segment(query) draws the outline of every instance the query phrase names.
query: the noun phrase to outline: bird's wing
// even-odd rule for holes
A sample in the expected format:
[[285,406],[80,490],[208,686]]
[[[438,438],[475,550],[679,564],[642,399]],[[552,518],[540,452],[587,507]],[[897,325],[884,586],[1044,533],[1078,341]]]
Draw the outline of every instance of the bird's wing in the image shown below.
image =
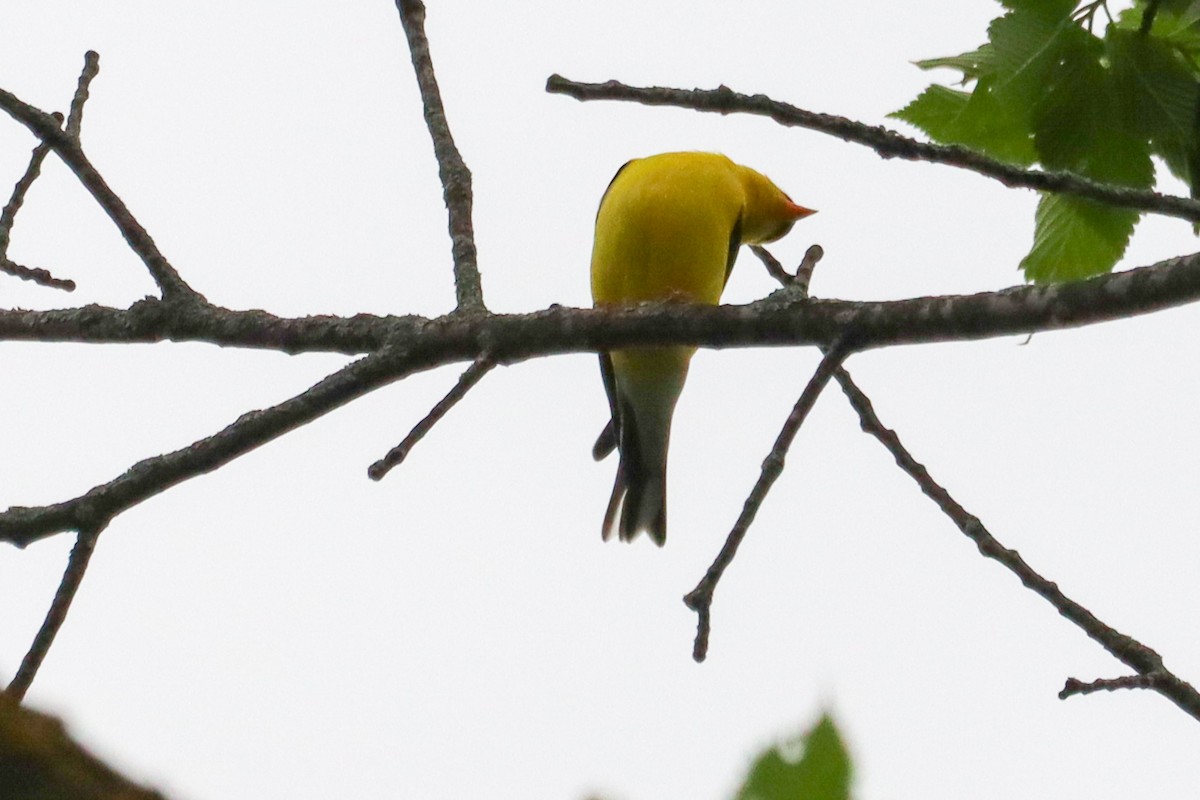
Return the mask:
[[729,278],[737,258],[742,242],[742,234],[743,212],[740,211],[731,233],[728,247],[724,283],[723,281],[722,288],[727,284]]
[[603,193],[597,208],[597,219],[599,216],[600,208],[602,207],[613,185],[622,172],[634,161],[631,160],[624,163],[615,173]]

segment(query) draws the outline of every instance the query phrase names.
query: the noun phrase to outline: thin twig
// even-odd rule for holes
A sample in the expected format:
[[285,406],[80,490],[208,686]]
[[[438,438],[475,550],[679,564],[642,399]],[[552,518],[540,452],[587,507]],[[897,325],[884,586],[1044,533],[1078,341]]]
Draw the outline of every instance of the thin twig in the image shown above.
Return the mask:
[[794,280],[795,285],[807,296],[809,292],[811,282],[815,268],[824,255],[824,250],[820,245],[814,244],[807,249],[797,270]]
[[18,264],[7,258],[0,257],[0,272],[1,272],[51,288],[59,289],[70,292],[77,288],[74,280],[56,278],[52,273],[42,268],[33,268]]
[[769,274],[783,286],[798,292],[804,297],[808,296],[811,281],[815,268],[824,255],[824,250],[820,245],[814,244],[808,248],[795,274],[789,273],[775,257],[765,248],[759,245],[751,245],[751,250],[760,260],[766,268]]
[[485,311],[472,222],[473,201],[471,175],[454,142],[446,116],[431,59],[429,44],[424,31],[425,7],[421,0],[395,0],[408,42],[424,109],[425,120],[432,139],[445,201],[448,212],[458,310],[466,312]]
[[403,462],[413,447],[468,393],[495,365],[485,354],[479,357],[468,369],[463,372],[456,384],[409,433],[402,441],[382,458],[368,468],[368,477],[376,481],[380,480],[393,468]]
[[31,132],[52,149],[76,176],[114,223],[130,247],[141,258],[165,298],[177,302],[203,303],[205,299],[184,281],[157,247],[149,233],[140,224],[117,194],[111,189],[84,153],[77,139],[60,128],[61,117],[56,117],[24,102],[9,92],[0,88],[0,108],[27,127]]
[[[1048,601],[1064,616],[1124,663],[1138,671],[1137,676],[1085,684],[1071,677],[1058,697],[1063,698],[1102,689],[1149,688],[1161,692],[1194,717],[1200,719],[1200,693],[1166,669],[1156,652],[1098,620],[1093,614],[1061,593],[1056,584],[1041,577],[1017,553],[1002,546],[983,526],[977,518],[965,511],[906,449],[895,432],[885,427],[876,414],[869,398],[855,383],[846,369],[838,365],[833,375],[858,415],[862,429],[873,436],[887,448],[898,464],[963,532],[975,542],[982,554],[999,562],[1015,574],[1028,587]],[[782,273],[781,284],[788,287],[798,284],[765,248],[755,248],[755,252],[764,263],[773,262],[775,268],[767,267],[771,274]],[[820,257],[819,246],[813,245],[806,254],[799,273],[807,266],[810,275]],[[800,291],[807,297],[807,286]]]
[[[0,271],[53,288],[71,291],[75,289],[74,281],[56,278],[47,270],[22,266],[7,259],[7,251],[16,214],[23,204],[25,196],[40,172],[41,166],[51,148],[44,140],[35,147],[24,175],[16,184],[11,198],[0,213]],[[98,54],[89,50],[85,55],[85,63],[77,83],[77,88],[72,100],[66,129],[68,134],[78,142],[81,128],[83,109],[87,99],[89,86],[99,70]],[[51,114],[58,124],[62,123],[61,114]]]
[[892,455],[902,470],[916,481],[922,490],[962,532],[976,544],[981,554],[1000,563],[1019,578],[1022,584],[1040,596],[1112,655],[1143,676],[1155,676],[1147,686],[1165,696],[1194,718],[1200,719],[1200,694],[1189,684],[1167,670],[1157,652],[1102,622],[1088,610],[1062,593],[1056,585],[1033,570],[1017,551],[1006,548],[991,535],[980,521],[955,501],[944,488],[934,481],[925,468],[904,447],[895,432],[885,427],[875,414],[870,400],[853,382],[845,369],[834,375],[859,417],[863,430],[878,439]]
[[[760,477],[751,494],[752,499],[762,486],[761,497],[752,505],[749,498],[744,505],[743,510],[717,559],[694,590],[684,598],[684,603],[698,613],[698,627],[693,649],[693,659],[699,662],[706,658],[709,637],[711,632],[711,603],[716,584],[734,556],[765,495],[783,467],[783,458],[808,408],[799,414],[802,402],[807,398],[802,394],[777,439],[768,458],[764,461]],[[823,255],[823,249],[817,244],[808,248],[800,268],[792,276],[765,247],[755,245],[750,248],[772,276],[783,286],[796,291],[803,299],[808,297],[809,283],[816,265]],[[817,377],[815,373],[805,390],[807,394]],[[828,356],[828,349],[822,349],[823,355]],[[796,426],[789,432],[794,420]]]
[[547,92],[565,94],[579,100],[609,100],[632,101],[647,105],[681,107],[708,113],[744,113],[768,117],[782,125],[807,128],[869,147],[885,158],[896,157],[960,167],[997,180],[1007,186],[1071,194],[1122,207],[1200,222],[1200,202],[1182,197],[1101,184],[1071,173],[1027,170],[1004,163],[958,145],[940,145],[917,141],[880,126],[871,126],[842,117],[803,110],[760,94],[751,96],[738,93],[724,86],[714,90],[686,90],[663,87],[632,87],[613,80],[601,84],[576,82],[555,74],[547,80]]
[[1149,673],[1133,675],[1112,679],[1100,679],[1088,682],[1084,682],[1074,678],[1068,678],[1063,688],[1058,694],[1059,699],[1064,699],[1076,695],[1086,695],[1101,691],[1114,691],[1132,689],[1157,689],[1164,677],[1162,672],[1153,672]]
[[791,286],[796,278],[784,268],[779,260],[774,257],[766,248],[759,245],[753,245],[749,248],[759,259],[766,269],[769,275],[785,287]]
[[88,98],[91,81],[97,76],[99,69],[99,54],[90,50],[85,53],[85,63],[77,83],[77,87],[71,103],[66,128],[66,133],[78,141],[80,137],[84,105]]
[[43,142],[37,145],[32,151],[29,162],[23,175],[16,183],[9,201],[0,211],[0,259],[6,258],[12,229],[16,214],[23,205],[28,192],[34,182],[40,174],[42,165],[51,148]]
[[100,529],[94,528],[80,531],[70,555],[59,586],[42,624],[12,681],[6,689],[6,693],[19,701],[23,699],[64,622],[81,583],[94,550]]
[[711,629],[711,607],[715,590],[723,574],[732,562],[741,543],[773,484],[782,473],[786,454],[805,419],[831,377],[851,351],[847,340],[839,339],[823,357],[817,369],[808,382],[784,424],[770,452],[763,462],[760,475],[745,502],[742,511],[718,555],[696,587],[684,597],[685,604],[698,614],[697,634],[694,641],[693,658],[698,662],[705,661]]

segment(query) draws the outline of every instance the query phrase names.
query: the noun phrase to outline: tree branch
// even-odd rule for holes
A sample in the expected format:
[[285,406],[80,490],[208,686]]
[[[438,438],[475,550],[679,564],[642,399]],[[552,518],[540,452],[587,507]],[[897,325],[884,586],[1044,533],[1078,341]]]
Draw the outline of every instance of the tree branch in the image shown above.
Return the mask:
[[0,515],[0,540],[24,545],[58,531],[98,528],[118,513],[180,481],[212,469],[367,392],[412,373],[448,363],[486,357],[500,364],[559,353],[608,350],[634,345],[683,344],[730,346],[780,344],[829,346],[847,336],[857,349],[941,341],[958,341],[1079,326],[1174,306],[1200,297],[1200,254],[1171,260],[1149,267],[1064,285],[1015,287],[1001,292],[872,303],[806,299],[786,289],[749,306],[689,306],[663,302],[629,310],[551,309],[527,315],[449,315],[429,321],[418,317],[321,317],[282,319],[260,311],[232,311],[205,304],[145,300],[124,311],[96,306],[47,312],[0,311],[0,339],[50,341],[201,341],[295,352],[370,350],[375,354],[325,379],[307,392],[267,411],[253,412],[222,431],[187,448],[140,462],[124,475],[73,500],[40,508],[14,507]]
[[705,661],[711,629],[711,606],[715,590],[723,574],[732,562],[741,543],[773,484],[782,473],[786,454],[805,419],[830,379],[852,350],[846,341],[840,339],[824,355],[817,369],[810,379],[785,422],[769,454],[763,462],[760,475],[745,502],[742,511],[718,555],[696,587],[684,597],[685,604],[698,614],[698,624],[693,651],[694,661]]
[[0,339],[52,341],[206,341],[295,352],[373,350],[375,354],[326,379],[305,394],[266,411],[252,413],[217,434],[180,451],[144,461],[127,474],[76,499],[37,509],[15,507],[0,515],[0,540],[22,545],[59,531],[98,527],[117,513],[180,481],[212,469],[352,399],[413,372],[485,355],[499,364],[559,353],[607,350],[638,344],[692,344],[714,346],[797,344],[828,346],[846,336],[859,348],[972,339],[1085,325],[1177,305],[1200,296],[1200,259],[1199,255],[1170,260],[1154,266],[1065,285],[1017,287],[997,293],[870,303],[805,299],[786,289],[751,305],[710,307],[663,303],[630,310],[553,309],[526,315],[449,315],[439,318],[318,317],[287,320],[259,311],[235,312],[205,304],[176,305],[147,299],[124,311],[95,306],[48,312],[0,311]]
[[368,478],[379,481],[396,466],[403,462],[413,447],[429,433],[437,422],[441,420],[495,365],[486,355],[480,355],[460,377],[456,384],[409,433],[398,445],[368,468]]
[[1083,682],[1073,678],[1068,678],[1058,696],[1060,700],[1076,695],[1086,695],[1102,691],[1108,692],[1132,689],[1156,689],[1158,684],[1162,682],[1163,674],[1159,672],[1153,672],[1110,679],[1100,679],[1089,682]]
[[0,310],[0,341],[65,341],[94,343],[192,341],[286,352],[368,353],[388,344],[419,350],[432,366],[475,359],[489,351],[498,364],[555,354],[598,351],[634,345],[683,344],[712,347],[745,347],[769,345],[828,345],[851,329],[857,349],[978,339],[1073,328],[1155,312],[1200,300],[1200,252],[1135,269],[1065,284],[1014,287],[996,292],[871,302],[803,298],[788,288],[748,305],[703,306],[678,303],[647,303],[632,309],[577,309],[557,306],[528,314],[464,316],[452,313],[435,319],[365,315],[281,318],[260,310],[240,311],[207,305],[181,307],[155,299],[141,301],[124,310],[96,305],[48,311]]
[[373,390],[431,365],[424,360],[421,352],[389,347],[355,362],[328,376],[303,393],[268,409],[248,412],[219,432],[174,452],[146,459],[134,465],[122,475],[71,500],[43,507],[12,507],[0,514],[0,539],[22,547],[57,532],[67,530],[100,530],[118,514],[182,481],[214,470],[240,456]]
[[738,93],[724,86],[714,90],[686,90],[663,87],[632,87],[613,80],[601,84],[575,82],[554,73],[547,81],[545,91],[567,95],[579,100],[609,100],[632,101],[647,105],[677,107],[712,113],[743,113],[768,117],[782,125],[806,128],[869,147],[885,158],[896,157],[960,167],[997,180],[1006,186],[1077,195],[1115,206],[1180,218],[1195,222],[1200,220],[1200,202],[1186,198],[1101,184],[1071,173],[1021,169],[957,145],[940,145],[917,141],[880,126],[871,126],[842,117],[803,110],[760,94],[751,96]]
[[[1015,574],[1023,584],[1048,601],[1064,616],[1116,657],[1140,673],[1134,676],[1085,684],[1071,677],[1059,695],[1062,700],[1075,694],[1086,694],[1103,689],[1111,691],[1120,688],[1151,688],[1163,694],[1192,716],[1200,720],[1200,694],[1189,684],[1167,670],[1157,652],[1102,622],[1084,607],[1066,597],[1055,584],[1039,575],[1015,551],[1007,549],[992,536],[977,518],[970,514],[933,480],[926,469],[906,449],[895,432],[884,425],[875,413],[872,402],[855,383],[847,370],[839,366],[833,374],[859,417],[863,431],[875,437],[891,453],[902,470],[916,481],[922,490],[977,546],[982,554],[999,562]],[[752,248],[774,278],[786,287],[795,287],[801,296],[806,296],[813,270],[823,254],[819,244],[809,247],[795,277],[790,276],[782,266],[764,247]]]
[[425,8],[421,0],[395,0],[408,42],[424,109],[425,120],[432,139],[446,206],[448,211],[458,310],[465,312],[478,312],[485,309],[473,231],[472,214],[473,201],[471,175],[454,142],[445,113],[431,59],[429,44],[424,31]]
[[77,83],[77,87],[71,103],[66,128],[67,134],[78,141],[81,134],[81,128],[84,105],[89,96],[90,84],[99,73],[99,56],[97,52],[88,50],[85,54],[85,63]]
[[42,268],[33,268],[16,263],[5,257],[0,257],[0,272],[1,272],[51,288],[60,289],[66,291],[73,291],[76,287],[74,280],[56,278],[52,273]]
[[352,355],[362,354],[379,349],[390,341],[402,341],[429,334],[434,321],[418,316],[378,316],[366,314],[344,317],[326,315],[283,319],[262,310],[232,310],[208,304],[179,307],[155,298],[148,298],[136,302],[127,309],[96,305],[46,311],[0,310],[0,341],[73,342],[99,344],[111,343],[202,342],[225,346],[275,350],[285,353],[336,352]]
[[94,550],[100,528],[79,531],[76,543],[71,552],[59,586],[44,620],[12,681],[4,692],[19,701],[23,699],[64,622],[81,583]]
[[[905,449],[895,432],[885,427],[875,414],[870,400],[855,386],[848,373],[843,370],[834,376],[859,416],[863,430],[876,438],[891,453],[902,470],[916,481],[922,490],[963,533],[975,543],[982,555],[998,562],[1018,577],[1021,583],[1051,604],[1059,613],[1077,626],[1112,655],[1143,676],[1153,676],[1153,680],[1145,683],[1145,688],[1152,688],[1169,699],[1194,718],[1200,720],[1200,694],[1189,684],[1167,670],[1157,652],[1102,622],[1091,612],[1062,593],[1056,584],[1041,576],[1014,550],[1006,548],[991,535],[978,518],[966,511],[929,474],[926,468]],[[1080,682],[1068,683],[1062,697],[1082,690],[1071,688]]]
[[0,211],[0,259],[7,260],[7,253],[16,214],[24,204],[25,197],[34,182],[40,174],[42,165],[46,156],[50,151],[50,147],[44,143],[39,143],[32,151],[28,165],[22,177],[18,179],[8,202]]
[[803,297],[808,297],[811,280],[816,266],[824,255],[824,249],[818,244],[813,244],[807,249],[799,267],[794,275],[788,272],[782,265],[766,248],[759,245],[754,245],[749,248],[756,255],[767,270],[769,275],[775,279],[785,288],[798,294]]
[[[0,88],[0,108],[26,127],[44,143],[50,147],[71,170],[113,221],[132,250],[140,257],[167,300],[196,302],[204,300],[178,274],[158,249],[149,233],[143,228],[123,202],[107,184],[84,153],[77,138],[60,127],[60,119],[23,102],[12,94]],[[82,89],[77,91],[76,99],[80,114],[90,78],[85,79],[88,66],[98,70],[98,56],[89,51],[89,59],[80,82]]]
[[[76,288],[74,281],[55,278],[47,269],[31,268],[16,263],[6,257],[16,214],[22,206],[26,195],[40,173],[42,164],[51,147],[44,142],[39,142],[33,151],[25,172],[15,185],[10,200],[0,212],[0,271],[49,287],[72,291]],[[67,128],[68,133],[78,141],[84,104],[88,95],[88,87],[98,71],[98,55],[90,50],[85,57],[85,64],[78,81],[76,91],[72,101]],[[51,114],[56,123],[62,124],[61,114]]]

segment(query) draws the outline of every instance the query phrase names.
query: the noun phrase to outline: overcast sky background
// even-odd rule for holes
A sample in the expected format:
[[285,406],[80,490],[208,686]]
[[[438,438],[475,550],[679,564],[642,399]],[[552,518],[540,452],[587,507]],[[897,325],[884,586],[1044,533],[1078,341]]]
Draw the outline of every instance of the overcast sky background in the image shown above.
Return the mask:
[[[131,775],[183,800],[293,797],[728,798],[756,749],[833,711],[855,756],[858,798],[1194,797],[1200,786],[1200,726],[1160,696],[1133,691],[1058,701],[1064,678],[1118,677],[1127,671],[962,537],[859,427],[836,385],[822,396],[716,598],[709,661],[691,662],[695,617],[681,603],[718,550],[780,426],[819,358],[811,349],[700,352],[674,422],[668,546],[602,544],[598,533],[616,462],[592,463],[589,449],[608,412],[593,354],[566,356],[497,369],[380,485],[365,473],[455,381],[461,366],[432,371],[387,388],[120,516],[103,535],[74,609],[29,696],[29,704],[64,716],[76,736]],[[791,2],[458,2],[430,2],[427,28],[451,126],[475,181],[475,220],[486,301],[498,312],[586,304],[594,207],[612,174],[627,158],[680,148],[720,151],[769,175],[798,202],[821,210],[772,249],[792,265],[814,241],[825,248],[814,295],[868,300],[994,290],[1017,283],[1037,197],[952,168],[882,160],[864,148],[762,119],[572,100],[543,93],[546,76],[763,92],[802,107],[882,124],[931,80],[908,62],[974,48],[1001,7],[988,0],[894,4]],[[445,313],[454,299],[440,187],[397,12],[391,2],[0,2],[0,86],[45,109],[65,111],[87,48],[102,55],[82,129],[88,155],[188,281],[216,304],[285,314]],[[889,427],[996,536],[1103,619],[1158,650],[1180,677],[1200,681],[1197,379],[1199,307],[1084,330],[863,353],[846,364]],[[300,391],[348,360],[339,356],[246,352],[200,344],[100,346],[5,343],[0,349],[0,507],[58,502]],[[10,257],[79,281],[72,296],[0,278],[4,307],[48,308],[94,302],[123,306],[155,290],[144,268],[66,169],[51,156],[15,227]],[[0,548],[0,673],[11,676],[44,614],[73,539],[65,534],[22,550]],[[1198,250],[1186,222],[1143,220],[1124,266]],[[0,119],[0,192],[7,196],[35,141],[17,122]],[[775,288],[755,259],[744,252],[725,299],[747,303]]]

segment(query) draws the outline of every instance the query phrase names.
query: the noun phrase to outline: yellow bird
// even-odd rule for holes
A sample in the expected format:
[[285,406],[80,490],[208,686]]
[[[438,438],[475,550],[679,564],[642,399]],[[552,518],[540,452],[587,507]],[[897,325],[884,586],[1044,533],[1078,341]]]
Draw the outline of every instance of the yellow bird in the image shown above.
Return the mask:
[[[632,160],[619,169],[602,197],[597,215],[590,273],[595,307],[627,306],[646,301],[674,300],[717,305],[741,245],[772,242],[788,233],[796,221],[815,212],[796,204],[767,177],[720,154],[681,151]],[[593,456],[598,461],[619,448],[619,464],[601,535],[607,541],[616,529],[622,541],[630,541],[643,529],[659,547],[666,539],[666,466],[671,420],[695,347],[675,346],[629,348],[599,355],[612,418],[594,445]]]

